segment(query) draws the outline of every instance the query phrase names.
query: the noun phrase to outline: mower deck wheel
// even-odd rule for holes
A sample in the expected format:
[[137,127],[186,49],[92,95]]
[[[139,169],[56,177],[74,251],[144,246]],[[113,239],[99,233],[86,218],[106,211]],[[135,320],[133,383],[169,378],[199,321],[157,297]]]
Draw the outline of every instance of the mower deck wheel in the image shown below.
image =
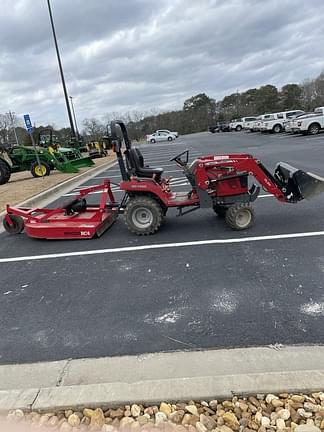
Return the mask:
[[3,225],[5,230],[10,234],[20,234],[24,229],[24,221],[22,217],[15,215],[11,215],[9,216],[12,222],[12,225],[9,224],[6,219],[3,219]]
[[254,212],[251,206],[247,203],[238,203],[229,207],[226,213],[225,220],[228,225],[234,230],[242,230],[250,228],[253,225],[255,218]]
[[225,217],[228,207],[227,207],[220,205],[214,205],[213,208],[214,212],[220,217]]
[[152,198],[145,196],[139,196],[130,199],[125,209],[124,215],[124,219],[127,226],[130,231],[138,235],[149,235],[154,233],[158,231],[162,223],[164,218],[163,213],[161,206],[157,201]]

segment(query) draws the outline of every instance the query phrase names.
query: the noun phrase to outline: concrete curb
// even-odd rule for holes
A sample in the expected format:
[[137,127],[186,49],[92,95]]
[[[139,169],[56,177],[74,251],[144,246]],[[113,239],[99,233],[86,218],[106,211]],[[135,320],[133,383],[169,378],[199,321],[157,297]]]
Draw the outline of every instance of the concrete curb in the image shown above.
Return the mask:
[[297,372],[269,373],[242,375],[227,375],[220,377],[216,376],[147,381],[134,383],[108,383],[37,389],[0,391],[0,412],[6,412],[12,409],[34,410],[44,412],[51,412],[55,410],[63,410],[71,408],[77,410],[87,407],[94,408],[98,407],[109,408],[134,403],[144,403],[158,404],[162,401],[173,402],[195,400],[209,400],[214,399],[221,400],[231,398],[235,395],[244,396],[273,393],[278,394],[285,392],[292,393],[298,393],[320,391],[324,389],[324,370]]
[[[103,172],[117,163],[117,161],[111,161],[98,167],[92,168],[78,175],[64,181],[36,195],[35,195],[20,203],[15,205],[17,207],[42,207],[47,205],[56,199],[58,193],[64,194],[66,192],[82,183],[86,180],[90,179]],[[2,221],[4,217],[6,212],[4,211],[0,213],[0,233],[4,231],[2,225]]]
[[[313,346],[309,347],[283,347],[278,351],[269,347],[210,351],[165,353],[96,359],[85,359],[23,365],[14,365],[0,366],[0,381],[3,389],[0,392],[0,412],[5,412],[11,409],[17,409],[45,411],[60,410],[69,408],[78,409],[86,407],[112,407],[132,403],[157,403],[163,401],[177,401],[221,399],[230,398],[234,395],[245,396],[260,393],[295,393],[319,391],[324,389],[324,369],[319,369],[324,352],[324,347]],[[15,389],[21,382],[25,388]],[[7,380],[7,390],[3,388]]]

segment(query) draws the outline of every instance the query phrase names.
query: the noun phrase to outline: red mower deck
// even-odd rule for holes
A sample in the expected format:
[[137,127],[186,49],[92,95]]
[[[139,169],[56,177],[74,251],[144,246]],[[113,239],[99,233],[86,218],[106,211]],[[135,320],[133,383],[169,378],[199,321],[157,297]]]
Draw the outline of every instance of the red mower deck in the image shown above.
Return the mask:
[[[29,237],[48,239],[88,239],[101,236],[117,219],[119,208],[112,193],[109,180],[105,180],[103,184],[88,188],[82,189],[74,199],[68,202],[61,208],[52,209],[44,208],[20,208],[7,206],[7,213],[4,220],[4,226],[7,232],[14,234],[20,233],[24,230]],[[96,206],[88,205],[84,197],[90,193],[102,190],[100,204]]]

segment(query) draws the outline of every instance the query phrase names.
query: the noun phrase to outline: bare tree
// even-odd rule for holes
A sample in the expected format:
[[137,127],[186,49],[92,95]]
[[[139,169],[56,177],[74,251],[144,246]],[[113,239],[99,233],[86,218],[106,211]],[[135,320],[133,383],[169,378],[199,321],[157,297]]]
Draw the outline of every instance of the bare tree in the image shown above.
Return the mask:
[[89,119],[85,119],[83,122],[84,129],[84,133],[90,141],[100,141],[105,134],[105,129],[106,131],[105,125],[95,118],[91,118]]

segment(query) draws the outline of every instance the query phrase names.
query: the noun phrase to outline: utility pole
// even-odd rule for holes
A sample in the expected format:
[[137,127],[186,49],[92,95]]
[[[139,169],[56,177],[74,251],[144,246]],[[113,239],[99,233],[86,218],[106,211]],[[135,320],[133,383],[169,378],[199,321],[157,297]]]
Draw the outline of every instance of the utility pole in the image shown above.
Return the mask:
[[72,110],[74,121],[76,133],[77,140],[79,140],[80,137],[78,129],[76,117],[73,103],[73,98],[74,97],[70,96],[69,97],[71,101],[71,104]]
[[63,89],[66,105],[69,120],[70,124],[72,138],[77,139],[72,118],[72,116],[68,98],[67,90],[66,88],[62,65],[59,50],[56,35],[53,19],[50,2],[50,0],[47,0],[48,8],[50,19],[53,36],[54,40],[57,57],[60,72]]

